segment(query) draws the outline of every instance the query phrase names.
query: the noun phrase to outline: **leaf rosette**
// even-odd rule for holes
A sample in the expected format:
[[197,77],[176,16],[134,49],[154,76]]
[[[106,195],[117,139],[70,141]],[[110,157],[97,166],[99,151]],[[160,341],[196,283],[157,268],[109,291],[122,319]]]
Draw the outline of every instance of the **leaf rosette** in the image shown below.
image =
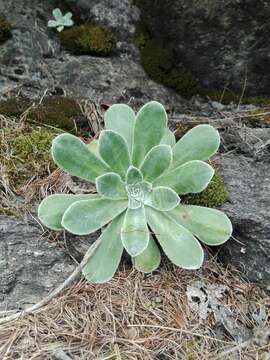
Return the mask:
[[59,8],[55,8],[52,12],[54,19],[55,20],[49,20],[47,25],[51,28],[56,28],[58,32],[61,32],[64,28],[65,27],[69,27],[73,25],[74,23],[72,19],[72,14],[71,12],[67,12],[64,16],[62,12]]
[[39,217],[43,224],[54,230],[65,230],[78,235],[87,235],[107,225],[101,235],[100,244],[83,269],[86,279],[94,283],[104,283],[112,278],[119,264],[124,249],[133,259],[135,268],[146,273],[151,272],[159,266],[161,258],[159,245],[170,260],[179,267],[186,269],[198,269],[202,265],[204,254],[201,243],[215,246],[223,243],[231,237],[232,225],[227,216],[219,210],[198,206],[181,204],[180,196],[189,193],[198,193],[204,190],[212,179],[214,171],[206,161],[217,151],[220,141],[218,131],[209,125],[199,125],[190,130],[176,143],[174,135],[167,127],[167,116],[164,107],[156,101],[151,101],[143,106],[136,115],[128,105],[116,104],[110,107],[105,114],[105,128],[98,139],[87,145],[78,138],[70,134],[61,134],[52,141],[52,157],[59,167],[70,174],[96,184],[97,194],[80,195],[62,194],[49,196],[42,201],[38,210]]

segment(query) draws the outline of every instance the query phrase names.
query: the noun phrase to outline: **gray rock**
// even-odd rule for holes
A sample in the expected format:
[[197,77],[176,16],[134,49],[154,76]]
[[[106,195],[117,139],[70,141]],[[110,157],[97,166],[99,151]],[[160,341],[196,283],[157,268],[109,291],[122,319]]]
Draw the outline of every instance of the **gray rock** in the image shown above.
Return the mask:
[[[38,223],[31,220],[20,220],[16,217],[0,215],[0,311],[16,309],[23,309],[37,302],[47,295],[65,280],[74,269],[76,264],[74,258],[80,261],[89,246],[98,235],[93,233],[93,236],[81,237],[66,234],[66,240],[64,243],[64,233],[58,233],[58,245],[56,241],[49,241],[47,236],[43,236],[44,232]],[[59,243],[63,245],[60,248]],[[64,244],[67,245],[65,250]]]
[[270,94],[269,84],[270,80],[270,73],[265,70],[270,67],[270,45],[268,40],[270,32],[270,2],[263,0],[216,0],[198,1],[175,0],[161,1],[152,0],[144,1],[138,0],[137,2],[141,10],[142,21],[147,24],[152,36],[173,48],[179,61],[183,63],[200,81],[205,88],[220,89],[227,87],[240,93],[245,86],[245,93],[254,94]]
[[222,206],[222,210],[228,214],[232,221],[234,229],[233,238],[223,245],[219,252],[219,257],[225,264],[234,265],[240,270],[241,275],[245,276],[251,281],[258,282],[270,288],[270,181],[270,164],[269,129],[249,129],[249,133],[254,135],[253,143],[246,144],[241,131],[234,130],[236,141],[234,145],[234,151],[220,155],[221,167],[221,172],[223,176],[229,196],[229,200]]
[[106,24],[112,26],[115,43],[114,53],[111,57],[75,56],[61,48],[58,37],[55,31],[47,27],[47,22],[52,16],[52,11],[57,5],[52,2],[38,1],[24,0],[26,1],[12,0],[8,2],[0,0],[0,13],[3,13],[12,24],[12,38],[1,45],[0,58],[0,97],[8,96],[19,93],[31,98],[41,96],[45,90],[54,94],[55,90],[89,98],[94,101],[110,104],[116,102],[129,102],[134,105],[140,105],[151,99],[158,100],[170,107],[182,107],[186,102],[172,91],[157,84],[148,78],[141,67],[137,50],[132,43],[132,34],[138,15],[129,0],[112,2],[108,1],[93,2],[81,1],[76,2],[70,1],[71,6],[76,7],[76,11],[101,24]]

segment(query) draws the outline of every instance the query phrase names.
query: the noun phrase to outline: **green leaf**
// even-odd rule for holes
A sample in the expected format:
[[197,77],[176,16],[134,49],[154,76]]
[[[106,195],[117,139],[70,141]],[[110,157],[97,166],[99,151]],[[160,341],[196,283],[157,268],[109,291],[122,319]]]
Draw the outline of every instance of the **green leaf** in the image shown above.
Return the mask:
[[154,180],[167,170],[171,164],[172,158],[172,151],[170,146],[166,145],[157,145],[152,148],[147,154],[142,164],[140,169],[143,174],[144,180],[150,181],[150,182]]
[[99,229],[105,225],[121,213],[127,208],[127,200],[113,200],[107,199],[102,198],[102,199],[79,201],[71,205],[65,212],[62,221],[62,225],[65,229],[74,234],[80,235],[84,235],[89,234]]
[[167,124],[167,117],[166,112],[163,106],[159,103],[155,101],[151,101],[143,106],[139,111],[136,117],[135,125],[134,130],[133,147],[132,162],[134,166],[139,167],[141,163],[145,157],[148,151],[154,146],[159,144],[165,132]]
[[127,105],[123,104],[114,104],[105,112],[104,116],[105,128],[109,130],[112,130],[121,135],[127,142],[130,153],[131,155],[132,149],[132,145],[133,135],[135,120],[135,114],[133,110]]
[[56,20],[58,20],[58,21],[62,19],[63,15],[60,9],[59,8],[55,8],[52,12],[52,13]]
[[[101,243],[95,251],[93,256],[89,260],[85,266],[82,271],[84,275],[87,280],[93,283],[104,283],[110,280],[113,276],[119,265],[123,251],[123,247],[120,236],[121,227],[123,222],[123,214],[115,218],[107,227],[104,231],[101,236]],[[93,250],[90,247],[89,251]],[[85,256],[87,257],[87,253]]]
[[86,144],[91,153],[95,155],[97,157],[101,159],[100,155],[98,150],[99,148],[98,140],[96,139],[92,140],[89,144]]
[[162,211],[168,211],[173,209],[178,205],[180,201],[179,197],[175,191],[170,188],[161,186],[159,187],[153,188],[149,195],[146,199],[145,201],[145,205],[151,206],[157,210]]
[[81,195],[65,194],[58,194],[56,195],[51,195],[42,200],[38,208],[38,216],[42,223],[49,228],[55,230],[61,230],[64,228],[61,224],[62,218],[64,213],[69,206],[74,203],[78,201],[84,200],[97,199],[101,197],[96,194],[85,194]]
[[147,206],[146,211],[147,220],[152,231],[153,231],[165,253],[174,264],[185,269],[196,269],[200,268],[203,262],[204,253],[200,244],[196,238],[186,229],[168,216],[167,213],[158,211]]
[[134,185],[141,182],[143,180],[143,176],[142,172],[138,169],[132,166],[131,165],[128,169],[126,176],[126,183],[129,185]]
[[124,181],[126,173],[130,165],[130,157],[126,141],[124,140],[122,136],[115,132],[111,130],[103,130],[100,135],[99,142],[99,152],[104,161],[110,166],[113,171],[117,173],[121,176]]
[[188,131],[176,144],[173,148],[173,166],[174,168],[189,161],[194,160],[206,160],[214,154],[218,150],[220,143],[220,139],[218,131],[210,125],[205,124],[199,125]]
[[168,213],[175,221],[182,225],[193,233],[197,237],[203,242],[208,245],[219,245],[223,243],[231,237],[232,231],[232,225],[228,217],[222,212],[218,210],[199,206],[187,205],[180,205]]
[[170,187],[175,190],[179,194],[194,193],[198,193],[205,189],[208,185],[214,175],[214,171],[212,167],[203,161],[193,160],[182,165],[176,168],[171,170],[160,177],[154,182],[154,186],[160,185]]
[[150,233],[149,242],[147,248],[139,255],[134,258],[134,264],[136,269],[145,273],[149,273],[157,269],[160,263],[161,259],[161,257],[159,249],[156,243],[151,234]]
[[111,170],[103,161],[89,151],[89,148],[77,137],[67,133],[58,136],[53,140],[52,145],[52,156],[54,161],[60,168],[64,170],[70,174],[95,183],[95,178]]
[[176,144],[176,140],[173,132],[168,128],[167,129],[166,127],[165,132],[160,142],[160,144],[168,145],[172,147]]
[[47,27],[57,27],[58,26],[58,22],[54,20],[49,20],[47,25],[49,26]]
[[96,179],[96,187],[99,194],[107,198],[114,199],[120,199],[127,198],[127,194],[124,183],[121,179],[120,175],[117,174],[112,172],[110,172],[103,175],[102,175]]
[[149,232],[146,221],[145,215],[145,211],[144,206],[140,206],[139,208],[135,209],[127,209],[121,231],[121,238],[123,245],[128,253],[133,257],[137,256],[145,250],[148,244],[149,240]]

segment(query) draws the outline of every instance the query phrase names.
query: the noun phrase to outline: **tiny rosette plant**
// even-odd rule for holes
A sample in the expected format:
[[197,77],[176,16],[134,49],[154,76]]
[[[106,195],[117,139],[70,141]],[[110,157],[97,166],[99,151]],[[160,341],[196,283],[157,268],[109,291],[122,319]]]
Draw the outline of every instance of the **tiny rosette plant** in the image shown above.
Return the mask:
[[54,20],[49,20],[47,25],[51,28],[57,28],[57,31],[60,32],[65,28],[63,27],[69,27],[73,25],[74,23],[72,19],[72,14],[71,12],[67,12],[64,16],[59,8],[57,8],[52,11],[53,17],[56,19]]
[[206,188],[215,172],[206,161],[217,151],[220,141],[218,131],[209,125],[199,125],[190,130],[176,143],[174,135],[167,127],[167,116],[164,108],[160,103],[153,101],[143,106],[136,115],[131,108],[123,104],[117,104],[110,107],[105,114],[105,128],[98,139],[87,145],[78,138],[70,134],[62,134],[55,138],[52,145],[52,155],[55,162],[59,167],[70,174],[96,184],[97,194],[71,195],[62,194],[49,196],[42,201],[38,210],[39,219],[48,227],[55,230],[65,229],[73,234],[84,235],[92,233],[108,224],[102,232],[99,245],[83,269],[84,277],[95,284],[105,282],[112,278],[118,266],[124,249],[133,259],[135,268],[146,273],[154,270],[159,266],[161,257],[157,241],[169,259],[179,267],[187,269],[197,269],[202,265],[204,254],[200,241],[208,245],[221,245],[232,235],[232,225],[227,216],[219,210],[197,206],[181,204],[179,194],[198,193]]

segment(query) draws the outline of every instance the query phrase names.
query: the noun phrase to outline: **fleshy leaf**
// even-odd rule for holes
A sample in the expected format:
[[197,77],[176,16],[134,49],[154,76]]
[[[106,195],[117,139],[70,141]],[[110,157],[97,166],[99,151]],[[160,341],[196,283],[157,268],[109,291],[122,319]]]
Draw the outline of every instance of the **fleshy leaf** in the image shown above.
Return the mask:
[[71,19],[72,17],[72,13],[70,12],[68,12],[64,15],[65,19]]
[[132,166],[131,165],[128,169],[126,176],[126,183],[129,185],[134,185],[141,182],[143,180],[143,176],[142,172],[138,169]]
[[58,26],[58,22],[54,20],[49,20],[47,25],[49,26],[47,27],[57,27]]
[[83,143],[80,139],[73,135],[66,133],[58,136],[53,140],[52,145],[52,156],[56,164],[62,169],[66,171],[70,174],[92,182],[94,182],[95,178],[111,170],[103,161],[92,153],[90,151],[86,144]]
[[95,139],[93,140],[88,144],[86,144],[88,148],[92,154],[96,155],[96,157],[100,158],[100,155],[98,149],[99,148],[98,141],[99,140]]
[[195,127],[187,132],[176,144],[173,148],[173,162],[172,167],[174,168],[189,161],[194,160],[206,160],[210,158],[218,149],[220,144],[220,139],[219,134],[217,130],[211,126],[206,124],[202,124]]
[[84,235],[89,234],[99,229],[106,224],[112,220],[126,209],[127,205],[127,200],[113,200],[107,199],[102,198],[102,199],[79,201],[71,205],[65,212],[62,221],[62,225],[65,229],[74,234],[80,235]]
[[132,149],[132,145],[133,135],[135,120],[135,114],[133,110],[129,106],[125,104],[116,104],[109,107],[109,109],[105,112],[104,116],[105,128],[109,130],[112,130],[121,135],[127,142],[130,153],[131,155]]
[[103,130],[100,135],[99,142],[99,152],[104,161],[110,166],[113,171],[117,173],[121,176],[124,181],[126,173],[130,165],[130,155],[128,149],[127,144],[123,137],[117,133],[111,130]]
[[175,221],[182,225],[193,233],[197,237],[203,242],[208,245],[219,245],[223,243],[231,237],[232,231],[232,225],[228,217],[224,213],[220,211],[215,209],[198,206],[190,205],[180,205],[168,213]]
[[125,185],[121,179],[120,175],[117,174],[112,172],[110,172],[100,176],[96,179],[96,187],[99,194],[107,198],[114,199],[120,199],[127,198],[127,193],[125,189]]
[[166,145],[157,145],[152,148],[147,154],[142,164],[140,169],[143,175],[144,179],[151,182],[161,175],[162,173],[168,169],[171,163],[172,159],[172,150],[170,146]]
[[165,132],[160,142],[160,144],[168,145],[172,147],[176,144],[176,140],[173,132],[168,128],[167,129],[166,127]]
[[57,31],[60,32],[65,28],[63,27],[65,26],[61,25],[57,27]]
[[136,269],[145,273],[149,273],[157,269],[160,263],[161,259],[161,257],[159,249],[156,243],[151,234],[150,233],[149,242],[147,248],[139,255],[134,258],[134,265]]
[[64,20],[63,25],[68,26],[72,26],[74,24],[73,20],[68,18],[64,18]]
[[134,130],[133,147],[132,162],[134,166],[139,167],[149,150],[154,146],[159,144],[165,132],[167,124],[167,115],[165,110],[163,106],[159,103],[155,101],[151,101],[143,106],[139,111],[136,117],[135,125]]
[[151,206],[157,210],[162,211],[168,211],[173,209],[178,205],[180,201],[179,197],[175,191],[168,187],[161,186],[155,188],[150,192],[148,197],[146,198],[145,205]]
[[169,171],[160,177],[154,182],[154,186],[167,186],[175,190],[179,194],[194,193],[198,193],[204,190],[208,185],[214,175],[214,171],[212,167],[206,163],[202,161],[197,160],[193,160],[182,165],[176,168]]
[[64,213],[69,206],[75,202],[83,200],[96,199],[100,198],[100,196],[96,194],[85,194],[81,195],[65,194],[58,194],[56,195],[51,195],[43,199],[38,208],[38,216],[42,223],[49,228],[55,230],[61,230],[64,228],[61,224],[62,218]]
[[121,231],[121,238],[123,245],[128,253],[133,257],[137,256],[145,250],[148,244],[149,240],[149,232],[146,221],[145,215],[145,211],[144,206],[142,206],[136,209],[132,209],[128,208],[126,212],[124,220]]
[[[113,276],[119,265],[123,251],[123,247],[120,236],[121,228],[123,221],[123,214],[115,218],[107,227],[104,231],[101,236],[101,243],[95,251],[93,256],[89,260],[83,269],[83,274],[87,280],[93,283],[103,283],[109,281]],[[91,251],[91,248],[88,250]]]
[[62,19],[63,15],[60,9],[59,8],[55,8],[52,12],[52,13],[56,20],[58,20]]
[[196,269],[200,268],[203,262],[204,253],[200,244],[196,238],[192,235],[190,231],[186,229],[181,225],[177,223],[167,215],[167,213],[158,211],[148,207],[146,209],[147,221],[168,258],[176,265],[185,269]]

